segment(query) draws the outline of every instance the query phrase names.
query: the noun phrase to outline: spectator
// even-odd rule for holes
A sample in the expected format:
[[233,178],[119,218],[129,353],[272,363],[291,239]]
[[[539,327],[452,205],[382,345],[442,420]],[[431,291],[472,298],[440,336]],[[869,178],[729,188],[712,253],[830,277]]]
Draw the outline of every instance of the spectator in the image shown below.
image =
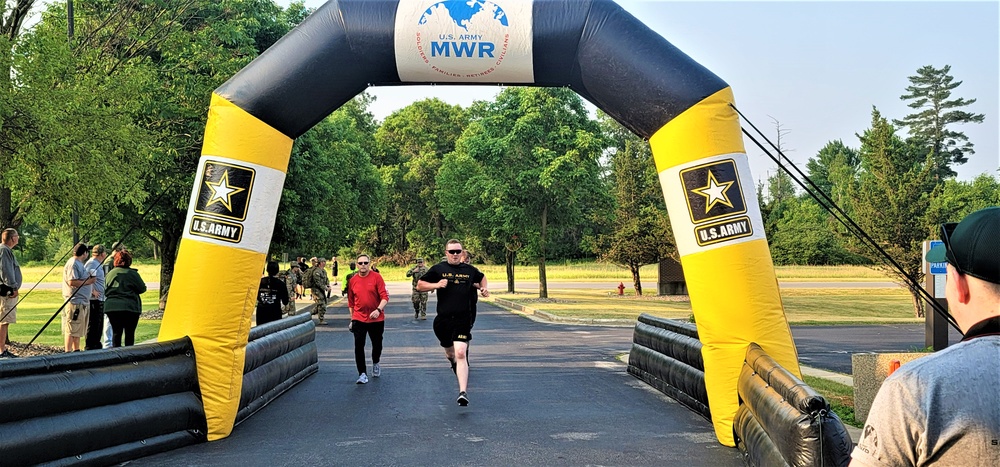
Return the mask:
[[261,279],[258,292],[256,316],[257,326],[281,319],[282,312],[282,308],[289,303],[287,288],[285,281],[276,277],[279,271],[279,264],[275,261],[269,261],[266,267],[267,276]]
[[277,278],[285,283],[288,296],[287,304],[282,308],[282,312],[290,316],[297,314],[296,303],[297,294],[296,290],[299,279],[300,266],[298,262],[292,261],[289,265],[289,269],[278,274]]
[[[102,343],[104,349],[113,348],[113,330],[110,321],[105,313],[103,326]],[[117,242],[114,247],[112,255],[112,261],[108,261],[102,266],[105,271],[105,277],[114,268],[113,261],[114,256],[120,251],[127,251],[127,247],[120,242]]]
[[347,294],[349,282],[352,277],[356,274],[356,263],[352,261],[349,265],[351,272],[346,275],[345,279],[345,283],[342,290],[342,296],[346,296]]
[[90,274],[85,267],[83,260],[87,258],[88,247],[83,243],[79,243],[73,247],[73,256],[67,262],[64,268],[62,287],[62,297],[68,301],[63,309],[63,321],[64,347],[66,352],[80,351],[80,339],[86,337],[89,321],[89,311],[92,286],[96,281],[96,277]]
[[102,335],[104,323],[105,280],[106,274],[102,266],[108,255],[104,246],[96,243],[91,250],[91,259],[84,264],[89,276],[95,277],[90,298],[90,305],[88,325],[85,341],[85,350],[97,350],[102,349]]
[[131,268],[132,256],[127,250],[117,252],[113,261],[114,267],[107,277],[105,312],[111,323],[113,334],[112,342],[113,347],[122,347],[124,338],[124,346],[134,345],[136,328],[142,311],[141,294],[147,291],[146,285],[137,270]]
[[941,226],[942,244],[928,251],[926,258],[929,262],[947,262],[945,293],[950,313],[964,335],[960,343],[902,366],[884,381],[875,398],[861,438],[852,454],[852,465],[954,465],[1000,465],[1000,335],[1000,206],[975,211],[957,224],[949,223]]
[[305,258],[300,256],[296,260],[299,265],[299,270],[296,277],[297,281],[296,293],[297,297],[295,298],[303,298],[305,291],[303,285],[303,276],[306,272],[308,270],[308,266],[305,262]]
[[325,269],[326,263],[326,258],[317,258],[315,267],[311,268],[311,291],[314,298],[314,308],[312,314],[318,315],[318,325],[326,325],[325,314],[328,302],[330,287],[329,278]]
[[331,260],[332,265],[331,272],[333,279],[332,285],[339,285],[339,267],[337,257],[333,256]]
[[8,325],[16,323],[16,308],[17,300],[22,281],[21,270],[12,249],[19,243],[19,234],[14,228],[6,228],[0,235],[0,270],[0,358],[12,358],[17,357],[7,349],[8,331]]
[[412,284],[411,299],[414,309],[414,319],[426,320],[426,312],[428,297],[428,292],[424,292],[418,291],[416,287],[419,280],[428,270],[424,263],[424,258],[417,258],[415,266],[406,272],[406,277],[412,277]]
[[367,336],[372,341],[372,377],[380,377],[380,359],[381,355],[385,321],[384,310],[389,298],[385,283],[382,277],[379,273],[370,270],[370,258],[366,255],[359,255],[356,261],[359,272],[349,281],[347,294],[348,302],[348,308],[351,314],[351,323],[349,328],[354,334],[356,364],[359,376],[356,384],[364,384],[368,382],[366,361],[364,350]]

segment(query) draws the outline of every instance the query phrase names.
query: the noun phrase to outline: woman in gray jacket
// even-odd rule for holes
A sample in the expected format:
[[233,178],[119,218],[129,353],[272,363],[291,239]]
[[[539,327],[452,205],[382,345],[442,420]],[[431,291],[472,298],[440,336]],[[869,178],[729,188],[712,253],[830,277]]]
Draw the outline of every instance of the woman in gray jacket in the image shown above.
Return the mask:
[[104,311],[111,324],[113,336],[113,347],[122,347],[122,338],[124,333],[124,346],[130,346],[134,344],[135,332],[142,309],[140,295],[147,290],[143,280],[135,269],[130,268],[132,261],[132,256],[126,249],[116,253],[113,262],[114,267],[108,274],[105,281],[106,285],[105,293],[106,297]]

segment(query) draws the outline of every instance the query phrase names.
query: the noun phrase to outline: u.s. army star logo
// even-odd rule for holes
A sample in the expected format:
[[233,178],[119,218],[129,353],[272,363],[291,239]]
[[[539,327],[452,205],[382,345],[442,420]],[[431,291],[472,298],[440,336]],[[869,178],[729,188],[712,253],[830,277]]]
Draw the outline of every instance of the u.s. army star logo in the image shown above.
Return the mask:
[[683,185],[692,222],[696,224],[703,222],[746,212],[746,206],[741,187],[735,161],[731,159],[727,159],[686,169],[680,172],[681,181]]
[[195,207],[195,212],[238,221],[245,220],[255,173],[254,169],[220,162],[206,162]]

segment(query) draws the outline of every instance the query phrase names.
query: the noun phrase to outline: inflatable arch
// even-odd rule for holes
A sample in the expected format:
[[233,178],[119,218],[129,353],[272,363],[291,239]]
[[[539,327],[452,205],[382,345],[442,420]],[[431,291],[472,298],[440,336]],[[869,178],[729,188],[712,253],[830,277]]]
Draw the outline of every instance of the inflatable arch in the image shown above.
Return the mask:
[[[785,368],[799,375],[797,356],[783,311],[739,125],[729,86],[610,0],[331,0],[223,85],[212,96],[202,154],[195,179],[171,291],[159,337],[162,341],[189,335],[195,346],[210,441],[230,434],[239,402],[244,356],[258,282],[268,249],[293,140],[368,86],[443,83],[568,86],[635,133],[649,139],[674,230],[703,347],[709,400],[716,434],[722,445],[734,446],[732,423],[738,406],[737,383],[748,342],[756,342]],[[207,282],[199,272],[207,259],[214,264],[233,264],[225,276]]]

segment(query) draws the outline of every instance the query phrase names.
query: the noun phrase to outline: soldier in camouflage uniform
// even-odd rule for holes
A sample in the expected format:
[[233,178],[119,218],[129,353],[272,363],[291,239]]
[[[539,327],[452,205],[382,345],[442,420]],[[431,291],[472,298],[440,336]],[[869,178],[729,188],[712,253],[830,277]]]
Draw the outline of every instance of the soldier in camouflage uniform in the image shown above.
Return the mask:
[[329,278],[325,269],[326,263],[325,258],[318,258],[318,266],[312,268],[311,289],[315,305],[313,313],[318,315],[320,325],[325,325],[326,322],[324,318],[328,300],[330,284]]
[[300,267],[297,261],[291,261],[289,270],[282,272],[277,275],[277,278],[285,283],[288,291],[289,301],[287,305],[282,308],[282,312],[290,316],[294,316],[297,312],[295,302],[297,294],[296,293],[296,287],[299,282]]
[[416,288],[417,282],[428,270],[424,263],[424,258],[417,258],[416,262],[416,266],[406,272],[406,277],[412,277],[412,290],[411,299],[415,312],[415,319],[426,320],[426,312],[428,297],[428,292],[419,292]]

